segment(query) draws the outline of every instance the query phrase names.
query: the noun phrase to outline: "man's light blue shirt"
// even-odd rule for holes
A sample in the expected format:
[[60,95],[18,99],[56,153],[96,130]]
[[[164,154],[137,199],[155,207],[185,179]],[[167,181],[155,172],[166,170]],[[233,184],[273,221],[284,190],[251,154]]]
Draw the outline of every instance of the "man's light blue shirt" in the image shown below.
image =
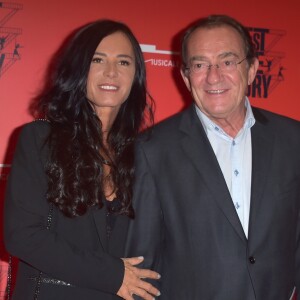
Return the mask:
[[195,105],[197,114],[206,132],[208,138],[211,144],[220,166],[232,199],[235,208],[245,233],[246,237],[248,237],[249,218],[250,210],[251,185],[252,163],[251,128],[255,123],[255,119],[247,96],[245,100],[246,114],[244,124],[234,139],[231,137],[222,130],[222,128],[217,125],[211,120]]

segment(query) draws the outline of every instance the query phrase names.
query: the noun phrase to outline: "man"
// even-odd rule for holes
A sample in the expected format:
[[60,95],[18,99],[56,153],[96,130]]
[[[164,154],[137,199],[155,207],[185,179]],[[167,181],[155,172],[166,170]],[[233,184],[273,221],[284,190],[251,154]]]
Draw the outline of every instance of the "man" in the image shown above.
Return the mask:
[[142,255],[146,258],[144,266],[159,271],[161,275],[160,299],[175,300],[291,300],[299,283],[299,253],[300,163],[300,122],[259,109],[251,107],[246,94],[247,88],[255,78],[258,63],[249,33],[240,23],[228,16],[213,15],[198,22],[185,33],[182,45],[182,77],[194,100],[194,104],[184,111],[157,125],[150,136],[142,137],[137,146],[136,184],[134,202],[136,218],[131,225],[127,251],[130,256]]

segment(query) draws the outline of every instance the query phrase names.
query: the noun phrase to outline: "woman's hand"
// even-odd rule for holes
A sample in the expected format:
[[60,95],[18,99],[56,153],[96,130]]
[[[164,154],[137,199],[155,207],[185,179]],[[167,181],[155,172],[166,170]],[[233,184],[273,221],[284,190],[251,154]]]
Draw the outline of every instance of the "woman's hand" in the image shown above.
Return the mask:
[[155,298],[152,296],[159,296],[160,292],[151,284],[142,280],[142,278],[159,279],[160,275],[156,272],[146,269],[140,269],[134,266],[139,264],[143,261],[144,257],[134,257],[132,258],[123,258],[125,269],[124,277],[123,282],[117,294],[119,296],[127,300],[134,300],[133,295],[134,294],[146,300],[152,300]]

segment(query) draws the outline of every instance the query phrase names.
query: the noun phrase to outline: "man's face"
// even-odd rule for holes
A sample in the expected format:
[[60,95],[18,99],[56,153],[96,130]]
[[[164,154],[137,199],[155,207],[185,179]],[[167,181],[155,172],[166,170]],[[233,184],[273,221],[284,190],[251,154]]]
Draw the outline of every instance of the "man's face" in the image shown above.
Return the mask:
[[[229,70],[222,70],[214,66],[209,68],[205,68],[201,72],[197,73],[192,70],[182,71],[182,76],[187,87],[191,93],[196,104],[203,113],[213,120],[223,119],[234,120],[244,115],[244,103],[247,87],[254,80],[258,65],[257,59],[250,67],[246,59]],[[196,64],[198,66],[201,64],[216,65],[227,64],[224,62],[241,62],[246,56],[242,40],[238,32],[234,29],[228,26],[207,29],[198,29],[192,33],[187,42],[187,59],[188,67]]]

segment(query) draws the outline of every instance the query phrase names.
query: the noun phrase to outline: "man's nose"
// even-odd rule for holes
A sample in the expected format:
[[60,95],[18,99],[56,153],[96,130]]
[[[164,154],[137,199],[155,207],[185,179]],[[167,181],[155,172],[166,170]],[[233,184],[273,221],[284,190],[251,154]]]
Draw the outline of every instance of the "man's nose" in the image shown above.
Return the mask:
[[210,83],[214,83],[220,81],[222,74],[221,75],[221,70],[218,64],[213,64],[211,65],[210,65],[207,71],[207,81]]

